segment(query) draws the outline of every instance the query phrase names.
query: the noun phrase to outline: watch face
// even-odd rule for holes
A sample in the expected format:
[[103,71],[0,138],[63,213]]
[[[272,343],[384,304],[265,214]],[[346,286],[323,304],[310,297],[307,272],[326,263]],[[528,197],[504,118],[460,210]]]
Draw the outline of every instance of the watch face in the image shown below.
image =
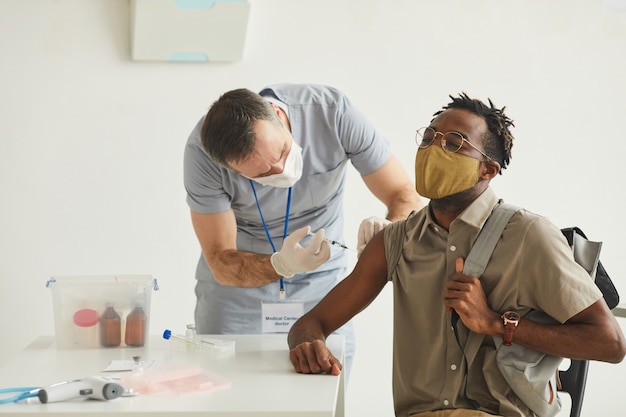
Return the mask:
[[505,321],[515,322],[515,323],[519,321],[520,320],[520,316],[519,314],[515,312],[507,311],[502,316]]

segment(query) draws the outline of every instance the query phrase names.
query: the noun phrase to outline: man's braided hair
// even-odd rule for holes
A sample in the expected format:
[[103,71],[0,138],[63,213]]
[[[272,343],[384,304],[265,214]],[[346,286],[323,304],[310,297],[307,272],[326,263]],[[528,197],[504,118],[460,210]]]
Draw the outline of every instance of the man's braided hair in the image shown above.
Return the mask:
[[477,99],[470,98],[466,93],[462,92],[458,97],[448,96],[453,100],[433,115],[436,116],[448,109],[465,109],[484,118],[487,125],[489,134],[483,140],[484,148],[484,152],[501,165],[500,175],[508,165],[511,158],[511,151],[513,144],[513,136],[509,129],[510,126],[514,126],[513,120],[504,114],[505,106],[500,109],[496,108],[489,98],[489,106]]

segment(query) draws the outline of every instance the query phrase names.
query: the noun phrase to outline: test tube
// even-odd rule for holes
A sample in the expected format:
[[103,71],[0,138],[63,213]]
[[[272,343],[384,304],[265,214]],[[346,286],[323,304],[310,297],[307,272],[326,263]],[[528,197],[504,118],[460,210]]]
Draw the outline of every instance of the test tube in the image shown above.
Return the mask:
[[197,351],[201,349],[219,352],[234,352],[235,342],[230,340],[214,339],[207,340],[197,337],[187,337],[180,335],[173,334],[170,330],[166,329],[163,334],[163,338],[167,340],[175,341],[184,343],[189,351],[195,349],[189,349],[190,346],[195,347]]
[[197,346],[201,346],[205,343],[211,345],[212,343],[198,339],[197,338],[180,336],[172,333],[171,330],[166,329],[163,334],[163,338],[167,340],[173,340],[182,342],[188,344],[196,345]]

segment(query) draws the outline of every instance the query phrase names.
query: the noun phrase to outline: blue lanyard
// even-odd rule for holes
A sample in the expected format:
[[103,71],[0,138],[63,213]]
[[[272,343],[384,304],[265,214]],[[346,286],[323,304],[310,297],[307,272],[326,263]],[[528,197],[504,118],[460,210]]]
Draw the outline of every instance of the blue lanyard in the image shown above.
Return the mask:
[[[266,235],[271,246],[274,252],[276,252],[276,248],[271,237],[269,230],[263,216],[262,212],[256,191],[253,181],[250,179],[249,181],[252,188],[258,210]],[[290,209],[292,193],[292,187],[289,187],[288,191],[288,195],[286,207],[285,222],[283,233],[283,242],[286,237],[288,230],[288,225]],[[284,277],[280,277],[280,288],[279,297],[281,300],[285,298]]]
[[39,387],[19,387],[15,388],[8,388],[0,389],[0,394],[17,393],[17,394],[11,397],[5,398],[0,398],[0,404],[2,404],[21,401],[27,398],[37,396],[41,388]]

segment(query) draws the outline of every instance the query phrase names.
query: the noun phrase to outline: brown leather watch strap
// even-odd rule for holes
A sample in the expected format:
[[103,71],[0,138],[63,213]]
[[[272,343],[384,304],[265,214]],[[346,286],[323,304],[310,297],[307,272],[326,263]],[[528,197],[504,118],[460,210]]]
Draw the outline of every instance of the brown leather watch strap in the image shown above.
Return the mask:
[[519,313],[508,311],[504,313],[500,316],[503,318],[504,326],[503,345],[507,346],[511,346],[512,344],[514,333],[516,329],[520,319]]
[[504,330],[503,343],[505,346],[511,346],[512,344],[514,334],[516,327],[516,325],[512,323],[506,323],[504,326]]

